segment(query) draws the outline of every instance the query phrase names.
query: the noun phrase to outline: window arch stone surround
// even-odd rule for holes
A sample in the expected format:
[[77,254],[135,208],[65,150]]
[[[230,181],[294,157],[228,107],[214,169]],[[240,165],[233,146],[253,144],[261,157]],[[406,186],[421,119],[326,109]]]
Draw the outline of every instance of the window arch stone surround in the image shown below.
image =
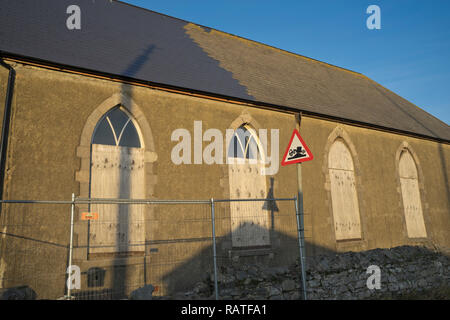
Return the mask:
[[[417,154],[409,143],[404,140],[397,149],[395,156],[396,182],[397,180],[397,192],[399,196],[398,205],[399,211],[402,216],[403,225],[402,232],[403,238],[407,240],[409,243],[414,244],[418,243],[420,244],[427,243],[431,241],[429,232],[430,228],[427,228],[430,224],[428,212],[429,210],[429,205],[426,199],[426,194],[424,176],[421,164],[419,158]],[[418,184],[421,204],[422,206],[422,213],[427,233],[427,237],[423,238],[409,238],[407,231],[406,222],[405,212],[402,194],[400,175],[400,160],[403,152],[408,152],[413,159],[416,168],[418,179]]]
[[[325,183],[324,187],[327,195],[326,204],[329,210],[330,232],[334,240],[336,251],[359,250],[366,250],[368,246],[367,240],[366,238],[367,230],[364,213],[366,210],[366,204],[363,196],[364,192],[364,186],[362,182],[360,161],[354,145],[349,135],[342,126],[337,126],[330,134],[327,139],[323,154],[323,160],[322,170],[325,177]],[[336,140],[341,140],[350,152],[353,162],[357,196],[359,207],[359,214],[361,230],[361,239],[336,240],[335,229],[335,225],[332,205],[331,186],[331,181],[329,171],[329,156],[330,150]]]
[[[240,115],[236,119],[231,122],[227,129],[231,129],[235,131],[241,126],[245,124],[249,125],[257,134],[262,127],[255,118],[251,116],[248,109],[244,109]],[[223,194],[226,198],[230,196],[229,189],[228,164],[224,164],[222,167],[222,176],[219,181],[221,188],[222,186]],[[226,145],[225,150],[228,151],[228,145]],[[264,151],[261,151],[264,158],[265,156]],[[226,156],[229,153],[225,152]],[[269,150],[269,146],[268,147]]]
[[[95,129],[98,123],[107,112],[116,106],[120,106],[126,110],[137,124],[142,142],[145,149],[144,158],[145,172],[144,181],[146,198],[153,198],[157,177],[153,171],[153,164],[157,159],[157,155],[151,128],[142,110],[128,94],[123,92],[114,94],[105,100],[93,110],[87,119],[83,128],[80,138],[80,142],[76,150],[76,155],[80,160],[80,169],[75,172],[75,180],[79,185],[79,192],[78,196],[82,198],[88,198],[90,194],[90,177],[91,147],[92,137]],[[77,224],[81,212],[88,209],[88,205],[80,205],[76,207],[74,234],[74,245],[80,247],[74,250],[74,261],[78,261],[81,265],[85,264],[88,258],[88,250],[83,245],[88,236],[87,230],[84,226]],[[108,266],[111,261],[107,259],[104,264]],[[149,214],[152,214],[152,208],[149,208]],[[118,260],[113,263],[122,263]]]
[[126,109],[138,124],[145,149],[145,153],[146,189],[146,194],[149,198],[154,192],[153,188],[156,183],[156,176],[152,176],[152,165],[157,159],[152,131],[148,122],[140,107],[127,94],[121,93],[116,93],[101,103],[90,115],[87,119],[80,138],[80,143],[76,151],[76,155],[81,161],[80,169],[76,173],[75,179],[80,185],[79,197],[89,197],[90,165],[91,139],[97,124],[102,117],[111,109],[119,105]]
[[[251,113],[251,108],[245,108],[230,124],[227,129],[236,130],[243,125],[247,125],[256,132],[259,141],[259,130],[264,129]],[[223,195],[226,199],[230,197],[230,189],[229,185],[230,181],[228,164],[222,164],[222,176],[219,180]],[[244,255],[246,256],[263,257],[270,260],[274,258],[274,254],[273,249],[252,249],[250,250],[244,250]],[[224,251],[232,260],[237,261],[241,258],[241,254],[240,250],[233,250],[231,241],[223,241],[220,249]],[[278,237],[271,236],[271,244],[272,248],[278,248],[280,245],[280,241]],[[260,150],[264,159],[266,158],[265,150]],[[278,181],[274,180],[274,188],[278,187]],[[266,193],[269,186],[266,175]],[[270,145],[267,145],[267,149],[270,150]],[[225,150],[228,151],[228,143]]]

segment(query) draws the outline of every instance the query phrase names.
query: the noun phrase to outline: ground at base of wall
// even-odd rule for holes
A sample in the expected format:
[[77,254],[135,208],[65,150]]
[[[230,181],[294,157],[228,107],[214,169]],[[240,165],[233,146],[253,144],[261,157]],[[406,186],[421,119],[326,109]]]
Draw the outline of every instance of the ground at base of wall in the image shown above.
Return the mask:
[[450,300],[450,285],[447,284],[436,288],[426,290],[412,291],[404,293],[392,294],[387,294],[381,295],[376,299],[385,300]]
[[[377,249],[361,252],[347,252],[330,255],[325,255],[308,258],[306,272],[306,294],[308,300],[399,299],[431,299],[446,300],[450,299],[450,257],[441,250],[432,250],[424,247],[410,246],[401,246],[389,249]],[[220,268],[218,277],[219,297],[224,300],[292,300],[303,299],[303,294],[301,283],[301,270],[297,264],[289,267],[267,267],[256,265],[232,265]],[[168,297],[153,297],[153,299],[173,299],[180,300],[215,299],[213,276],[207,280],[198,283],[188,290],[180,292]],[[379,287],[377,283],[377,275],[379,275]]]

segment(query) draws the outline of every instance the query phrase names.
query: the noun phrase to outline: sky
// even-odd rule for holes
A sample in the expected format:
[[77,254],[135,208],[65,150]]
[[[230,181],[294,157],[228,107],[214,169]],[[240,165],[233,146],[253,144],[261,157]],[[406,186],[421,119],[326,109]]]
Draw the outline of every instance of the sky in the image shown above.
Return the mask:
[[[138,0],[124,0],[128,3],[256,41],[364,74],[394,92],[446,123],[450,125],[450,0],[380,0],[376,1],[354,0],[281,0],[277,1],[261,0],[172,0],[168,1]],[[366,22],[373,13],[365,12],[370,5],[377,5],[380,9],[380,29],[368,29]]]

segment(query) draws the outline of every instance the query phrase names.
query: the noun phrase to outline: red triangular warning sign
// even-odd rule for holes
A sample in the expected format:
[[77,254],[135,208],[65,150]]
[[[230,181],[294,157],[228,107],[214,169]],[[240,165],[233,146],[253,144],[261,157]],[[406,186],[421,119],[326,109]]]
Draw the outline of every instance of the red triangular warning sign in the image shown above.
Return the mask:
[[282,166],[298,163],[314,159],[313,158],[313,155],[300,135],[298,130],[294,129],[293,133],[281,163]]

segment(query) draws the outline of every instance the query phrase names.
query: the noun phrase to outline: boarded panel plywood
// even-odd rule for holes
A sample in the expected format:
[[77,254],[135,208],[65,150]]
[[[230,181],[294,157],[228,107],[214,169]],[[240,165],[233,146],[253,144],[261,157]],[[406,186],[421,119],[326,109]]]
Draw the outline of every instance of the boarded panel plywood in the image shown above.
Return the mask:
[[334,169],[330,169],[332,204],[336,238],[337,240],[354,239],[361,239],[361,230],[358,201],[355,184],[354,172],[350,171]]
[[[230,202],[231,216],[232,240],[233,247],[245,247],[264,246],[270,244],[268,216],[268,212],[263,210],[264,201],[257,201],[253,202]],[[263,168],[262,164],[253,164],[248,162],[239,164],[235,163],[229,165],[229,177],[230,197],[233,199],[266,198],[266,176],[259,174]]]
[[427,236],[423,215],[418,180],[417,168],[413,159],[409,152],[404,152],[401,156],[399,164],[399,169],[401,189],[406,225],[408,237],[413,238],[422,238]]
[[414,161],[411,154],[408,152],[403,152],[400,159],[399,166],[399,173],[401,178],[418,179],[417,169]]
[[[98,198],[144,199],[144,149],[92,144],[92,153],[91,197]],[[99,220],[91,221],[90,230],[90,253],[125,252],[144,251],[144,221],[142,205],[92,204],[91,211],[99,213]]]
[[354,169],[352,157],[348,149],[342,141],[337,140],[330,149],[329,156],[329,171],[334,225],[336,240],[360,239],[362,236],[359,210],[359,206],[356,188]]
[[346,145],[342,141],[338,140],[333,143],[330,149],[329,154],[329,169],[338,169],[354,171],[354,169],[352,157]]

